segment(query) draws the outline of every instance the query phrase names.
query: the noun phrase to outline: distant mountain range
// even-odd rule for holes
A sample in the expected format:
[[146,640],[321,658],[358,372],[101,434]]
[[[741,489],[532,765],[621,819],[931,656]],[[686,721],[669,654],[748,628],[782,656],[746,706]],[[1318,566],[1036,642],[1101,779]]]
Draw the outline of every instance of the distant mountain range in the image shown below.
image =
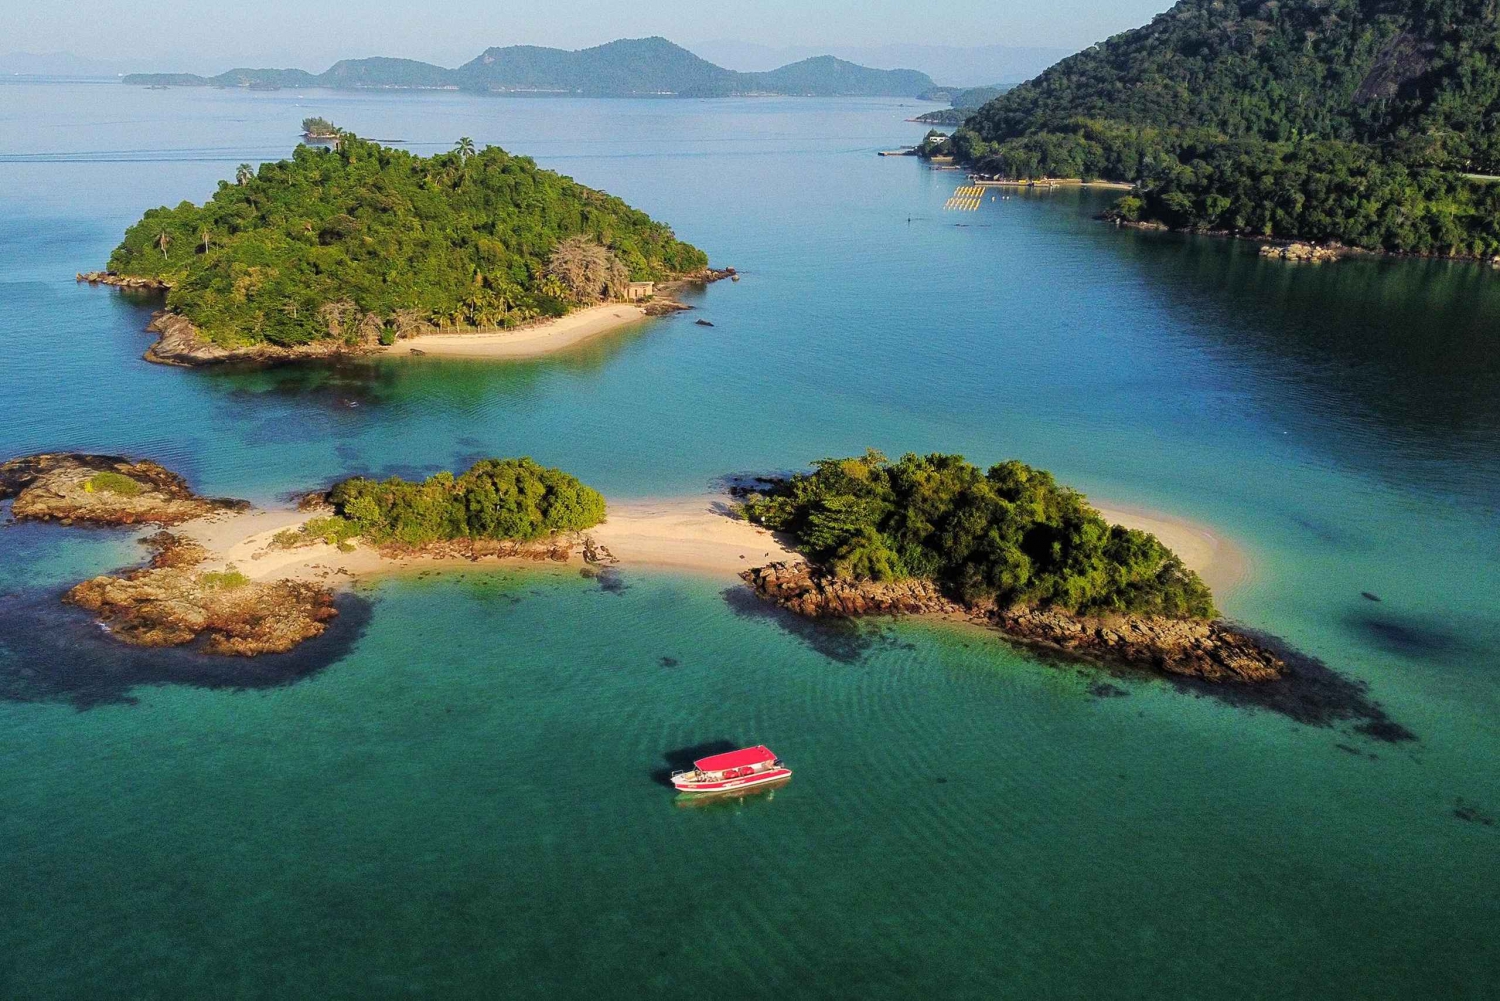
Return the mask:
[[578,51],[532,46],[492,47],[456,70],[408,59],[378,57],[340,61],[320,75],[297,69],[235,69],[210,77],[181,73],[140,73],[124,76],[124,83],[145,86],[194,87],[382,89],[443,89],[514,94],[605,97],[644,96],[713,97],[759,95],[916,97],[935,88],[928,74],[908,69],[873,69],[829,56],[812,57],[764,72],[741,72],[720,67],[665,39],[625,39]]
[[815,55],[826,54],[874,68],[907,67],[921,71],[952,87],[975,87],[995,83],[1015,84],[1032,77],[1071,53],[1072,49],[1000,45],[962,46],[903,43],[866,46],[776,47],[733,39],[716,39],[690,44],[695,53],[720,65],[741,71],[762,71]]

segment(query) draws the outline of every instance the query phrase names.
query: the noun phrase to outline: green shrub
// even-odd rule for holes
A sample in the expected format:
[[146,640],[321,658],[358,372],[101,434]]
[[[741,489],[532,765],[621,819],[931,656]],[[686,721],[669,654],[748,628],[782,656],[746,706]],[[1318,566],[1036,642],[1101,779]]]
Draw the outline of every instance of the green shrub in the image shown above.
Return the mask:
[[562,532],[583,530],[598,524],[605,516],[604,497],[561,470],[542,467],[529,458],[480,461],[458,477],[444,471],[418,484],[393,477],[381,482],[358,477],[336,484],[330,496],[338,515],[360,535],[377,542],[397,542],[412,545],[457,538],[481,538],[530,541]]
[[206,588],[218,590],[228,590],[242,587],[250,583],[250,579],[231,565],[223,571],[212,571],[201,573],[198,578],[200,584]]
[[270,547],[278,549],[291,549],[296,548],[310,541],[306,535],[299,529],[286,529],[279,531],[272,537]]
[[128,496],[136,496],[144,492],[145,488],[139,481],[125,475],[111,471],[105,471],[94,474],[86,483],[85,488],[87,492],[105,492]]
[[339,546],[360,535],[358,527],[342,517],[335,515],[314,518],[305,523],[301,529],[305,535],[331,545]]
[[292,549],[321,542],[338,547],[343,552],[353,551],[354,547],[350,541],[360,534],[358,527],[339,515],[312,518],[299,526],[277,532],[270,541],[273,548]]
[[862,457],[821,460],[812,473],[795,476],[772,495],[749,498],[744,507],[750,520],[793,535],[802,550],[840,577],[881,580],[917,577],[933,580],[968,602],[993,601],[1003,607],[1018,604],[1053,605],[1086,615],[1113,612],[1207,618],[1216,615],[1208,587],[1153,535],[1108,524],[1076,491],[1058,485],[1050,474],[1011,460],[984,471],[955,455],[907,455],[894,464],[873,450]]

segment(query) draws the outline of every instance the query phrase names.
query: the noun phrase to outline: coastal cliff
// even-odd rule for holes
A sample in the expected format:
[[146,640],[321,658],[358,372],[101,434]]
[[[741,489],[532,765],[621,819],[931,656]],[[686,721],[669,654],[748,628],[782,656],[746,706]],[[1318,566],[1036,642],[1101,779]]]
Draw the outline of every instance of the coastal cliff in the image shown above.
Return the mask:
[[1014,641],[1112,665],[1129,665],[1212,682],[1264,682],[1282,679],[1287,665],[1273,650],[1223,621],[1122,614],[1103,616],[1078,615],[1061,609],[1024,606],[1000,608],[989,602],[965,603],[948,598],[930,581],[914,579],[891,581],[852,580],[837,577],[822,568],[803,563],[774,563],[745,571],[741,576],[757,594],[797,614],[812,618],[854,618],[871,615],[934,615],[958,617],[992,626]]

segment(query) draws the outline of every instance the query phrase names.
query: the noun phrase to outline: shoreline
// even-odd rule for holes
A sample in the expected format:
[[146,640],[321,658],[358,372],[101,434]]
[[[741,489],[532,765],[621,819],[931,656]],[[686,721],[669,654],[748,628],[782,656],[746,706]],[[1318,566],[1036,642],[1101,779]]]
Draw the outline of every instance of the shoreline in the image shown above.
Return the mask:
[[[425,356],[489,359],[524,359],[542,357],[562,351],[600,336],[663,314],[633,303],[604,303],[574,311],[563,316],[530,323],[508,330],[482,331],[470,333],[426,333],[373,349],[372,356]],[[687,308],[675,305],[669,308],[670,313]]]
[[[256,508],[243,501],[198,497],[181,477],[148,460],[70,453],[45,453],[0,464],[0,497],[14,498],[13,518],[85,525],[150,525],[159,530],[137,537],[151,552],[143,564],[92,577],[70,588],[64,600],[88,609],[118,638],[138,646],[177,646],[200,640],[206,652],[239,654],[282,653],[324,632],[326,622],[337,616],[334,594],[368,578],[412,570],[473,569],[483,562],[502,567],[546,563],[596,576],[622,566],[700,575],[720,583],[749,582],[761,595],[809,616],[932,612],[957,607],[936,582],[920,578],[859,582],[833,577],[801,556],[785,538],[744,518],[731,491],[607,502],[598,525],[528,541],[463,537],[413,545],[348,537],[325,520],[335,512],[323,495],[308,495],[295,507]],[[1160,512],[1105,506],[1100,511],[1109,522],[1153,533],[1187,565],[1224,593],[1249,574],[1240,550],[1212,529]],[[1077,630],[1075,619],[1043,609],[1021,609],[1006,632]]]
[[[565,540],[544,540],[511,556],[459,556],[451,547],[435,547],[433,552],[404,552],[360,544],[347,553],[322,541],[288,550],[270,547],[276,533],[292,529],[329,512],[325,510],[257,509],[242,513],[215,515],[180,524],[173,533],[204,548],[206,555],[196,570],[214,572],[233,567],[252,581],[289,580],[338,587],[363,579],[414,569],[470,569],[499,566],[529,566],[540,562],[576,566],[575,551],[591,547],[602,548],[601,564],[653,568],[733,580],[756,561],[801,560],[800,556],[775,539],[770,531],[731,516],[728,495],[708,494],[610,502],[605,522]],[[568,555],[560,561],[552,554],[566,550]]]
[[[328,511],[275,508],[219,513],[178,525],[174,534],[203,547],[207,555],[198,569],[217,572],[232,566],[252,580],[286,579],[335,586],[408,569],[470,569],[484,566],[533,565],[543,561],[574,565],[573,552],[588,544],[602,548],[608,564],[695,574],[736,581],[742,571],[772,562],[805,562],[804,558],[766,530],[733,515],[734,501],[725,493],[609,500],[606,521],[565,541],[570,557],[558,561],[538,548],[504,557],[386,551],[363,544],[346,553],[321,541],[291,549],[270,548],[275,533],[295,528]],[[1153,533],[1222,596],[1249,581],[1252,567],[1241,547],[1211,527],[1162,512],[1116,505],[1096,506],[1107,521]]]
[[1166,233],[1248,243],[1262,247],[1285,248],[1295,244],[1305,244],[1318,249],[1332,252],[1333,256],[1314,261],[1284,257],[1279,254],[1262,254],[1269,259],[1291,264],[1312,263],[1336,263],[1343,260],[1435,261],[1479,265],[1500,269],[1500,260],[1491,255],[1459,255],[1432,253],[1419,253],[1353,246],[1331,241],[1318,241],[1310,237],[1269,236],[1226,230],[1210,230],[1171,226],[1154,220],[1129,220],[1113,217],[1106,212],[1094,217],[1095,221],[1147,233]]
[[[526,567],[556,574],[602,577],[617,567],[694,575],[747,592],[746,598],[811,618],[895,614],[926,626],[982,628],[998,641],[1111,672],[1146,669],[1191,693],[1276,712],[1316,726],[1349,725],[1357,732],[1392,744],[1416,738],[1366,696],[1363,686],[1268,634],[1221,619],[1203,622],[1147,617],[1082,618],[1045,609],[988,610],[960,607],[929,582],[912,579],[877,585],[860,607],[839,608],[838,594],[860,595],[861,585],[836,581],[829,592],[836,600],[821,611],[797,607],[796,595],[761,586],[766,578],[816,574],[814,568],[767,530],[733,516],[733,501],[726,493],[614,501],[604,522],[586,532],[521,545],[467,540],[409,551],[355,545],[345,551],[323,542],[273,549],[273,536],[326,513],[327,509],[219,509],[139,539],[154,551],[145,565],[84,581],[70,590],[63,600],[88,610],[115,639],[131,647],[192,647],[216,657],[287,653],[323,635],[360,583],[427,572],[481,572]],[[1111,506],[1098,508],[1109,521],[1155,532],[1194,570],[1223,588],[1246,582],[1252,569],[1239,546],[1209,526],[1161,512]]]
[[[542,357],[561,352],[584,342],[653,317],[666,316],[694,308],[675,299],[676,292],[689,285],[705,286],[726,279],[739,281],[738,271],[730,266],[722,269],[707,268],[659,283],[654,297],[643,302],[607,302],[575,310],[559,317],[536,319],[511,329],[462,333],[427,332],[386,345],[370,340],[352,345],[330,338],[288,348],[264,342],[227,348],[206,340],[188,318],[164,308],[156,312],[146,329],[158,337],[142,356],[150,362],[181,367],[197,367],[229,363],[266,364],[345,357],[354,358],[400,355],[518,360]],[[158,279],[103,272],[79,273],[75,277],[76,282],[158,294],[166,293],[170,287]]]
[[1116,190],[1134,190],[1135,184],[1096,179],[1092,180],[1084,180],[1080,178],[1057,178],[1034,180],[984,180],[971,177],[972,184],[980,187],[1037,188],[1052,188],[1068,186],[1102,188]]

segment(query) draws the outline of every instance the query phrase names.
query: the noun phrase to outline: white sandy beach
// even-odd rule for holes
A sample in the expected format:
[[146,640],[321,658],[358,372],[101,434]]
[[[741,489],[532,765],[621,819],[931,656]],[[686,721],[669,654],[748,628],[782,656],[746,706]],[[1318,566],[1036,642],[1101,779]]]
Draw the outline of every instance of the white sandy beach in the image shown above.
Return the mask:
[[[611,553],[626,568],[654,568],[734,579],[742,570],[775,561],[794,561],[801,558],[766,530],[732,516],[732,501],[724,494],[609,502],[607,520],[586,533]],[[470,560],[428,557],[384,558],[371,546],[359,545],[350,553],[322,543],[290,549],[270,548],[276,533],[302,524],[318,514],[293,510],[259,510],[202,519],[180,526],[178,534],[205,547],[211,555],[204,569],[221,569],[231,565],[253,580],[286,578],[334,585],[361,577],[416,568],[475,566]],[[1248,564],[1240,549],[1210,528],[1157,512],[1111,507],[1100,510],[1111,522],[1151,532],[1176,553],[1220,595],[1244,582],[1248,574]],[[481,565],[536,565],[533,560],[486,560]]]
[[609,303],[579,310],[560,317],[504,331],[475,333],[433,333],[400,341],[382,349],[385,354],[410,355],[414,350],[433,356],[499,359],[519,359],[539,357],[561,351],[597,336],[640,321],[648,315],[642,306],[625,303]]
[[776,561],[798,561],[802,557],[776,540],[770,531],[730,515],[732,500],[723,494],[609,503],[607,520],[589,533],[626,566],[645,566],[708,573],[732,577],[746,569]]
[[[607,520],[586,533],[627,567],[647,567],[706,574],[731,579],[746,568],[770,562],[801,559],[782,545],[766,530],[729,515],[728,497],[706,495],[642,501],[611,502]],[[359,545],[350,553],[320,542],[291,549],[272,548],[271,541],[278,532],[298,527],[319,513],[281,509],[212,516],[182,525],[175,532],[207,549],[211,557],[202,567],[210,571],[232,566],[253,580],[290,579],[335,584],[374,574],[398,572],[410,568],[471,567],[476,564],[464,559],[421,557],[385,558],[371,546]],[[534,560],[514,558],[508,560],[486,559],[482,565],[537,565]]]

